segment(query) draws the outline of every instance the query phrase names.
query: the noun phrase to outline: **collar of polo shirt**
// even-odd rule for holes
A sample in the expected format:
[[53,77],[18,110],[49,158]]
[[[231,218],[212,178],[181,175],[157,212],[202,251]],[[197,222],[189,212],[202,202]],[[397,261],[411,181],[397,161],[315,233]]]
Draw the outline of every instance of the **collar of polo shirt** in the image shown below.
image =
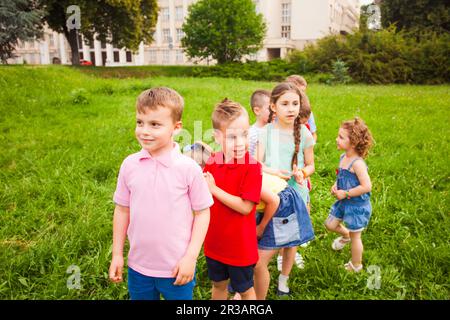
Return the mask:
[[221,151],[222,152],[217,152],[212,154],[212,155],[207,163],[210,164],[216,163],[218,166],[222,166],[226,165],[228,169],[229,168],[232,169],[237,168],[239,164],[249,164],[249,154],[250,153],[246,152],[245,157],[245,162],[243,163],[240,161],[236,161],[233,158],[233,162],[225,163],[224,157],[224,153]]
[[151,159],[155,160],[160,163],[166,167],[170,167],[172,164],[173,160],[173,156],[177,154],[181,154],[180,152],[180,148],[178,144],[174,142],[173,145],[173,149],[161,155],[156,157],[152,157],[148,151],[144,149],[142,149],[139,153],[139,160],[147,159]]

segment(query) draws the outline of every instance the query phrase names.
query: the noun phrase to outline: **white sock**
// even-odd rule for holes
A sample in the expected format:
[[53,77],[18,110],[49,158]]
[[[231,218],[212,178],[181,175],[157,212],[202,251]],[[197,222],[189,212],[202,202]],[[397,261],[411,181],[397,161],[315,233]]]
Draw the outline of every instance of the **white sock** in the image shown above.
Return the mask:
[[278,280],[278,290],[284,292],[289,292],[289,288],[287,284],[289,277],[290,276],[285,276],[281,274],[280,273]]

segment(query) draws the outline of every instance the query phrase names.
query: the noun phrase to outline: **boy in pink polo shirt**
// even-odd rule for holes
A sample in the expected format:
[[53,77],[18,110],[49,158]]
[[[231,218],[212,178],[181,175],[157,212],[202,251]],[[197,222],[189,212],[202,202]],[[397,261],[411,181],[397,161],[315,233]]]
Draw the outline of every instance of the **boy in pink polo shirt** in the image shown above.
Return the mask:
[[174,90],[162,87],[142,91],[137,100],[136,111],[136,126],[135,133],[142,150],[127,157],[122,163],[114,196],[115,207],[113,225],[113,241],[112,260],[109,271],[109,277],[112,282],[121,282],[124,263],[123,249],[127,234],[130,246],[128,257],[128,289],[132,300],[159,300],[161,295],[167,300],[181,299],[186,300],[192,299],[196,261],[208,228],[210,217],[209,207],[214,203],[200,168],[194,160],[181,154],[178,146],[173,140],[173,136],[182,128],[181,117],[184,103],[182,97]]
[[248,151],[248,141],[249,119],[247,111],[239,104],[226,99],[216,106],[212,115],[215,141],[221,145],[222,151],[212,155],[204,169],[204,174],[214,198],[214,204],[211,208],[211,221],[205,241],[204,251],[206,258],[209,278],[213,281],[212,300],[226,300],[228,295],[227,285],[229,280],[232,287],[245,300],[256,299],[253,283],[253,270],[258,258],[255,209],[260,200],[262,177],[261,164],[251,157]]

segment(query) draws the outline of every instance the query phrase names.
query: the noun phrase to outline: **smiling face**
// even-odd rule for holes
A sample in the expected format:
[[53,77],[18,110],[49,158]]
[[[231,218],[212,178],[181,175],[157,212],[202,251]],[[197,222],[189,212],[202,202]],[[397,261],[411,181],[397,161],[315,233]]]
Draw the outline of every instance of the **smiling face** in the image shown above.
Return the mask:
[[173,140],[172,138],[182,126],[181,121],[174,121],[170,109],[163,107],[159,107],[154,110],[147,109],[145,113],[139,112],[136,113],[136,124],[135,135],[142,148],[148,151],[153,156],[157,156],[167,151],[172,149],[173,144]]
[[339,130],[338,135],[336,139],[336,142],[338,150],[342,150],[346,151],[350,149],[351,149],[351,145],[349,135],[347,130],[341,127]]
[[271,105],[272,111],[275,113],[278,120],[281,124],[288,125],[293,125],[299,113],[300,109],[300,98],[297,92],[293,91],[287,91],[281,95],[275,103]]
[[248,141],[249,119],[247,113],[242,113],[241,115],[232,121],[227,125],[222,125],[220,130],[216,129],[214,134],[215,140],[221,146],[225,156],[225,161],[227,162],[233,159],[240,159],[244,157],[246,152],[248,148]]

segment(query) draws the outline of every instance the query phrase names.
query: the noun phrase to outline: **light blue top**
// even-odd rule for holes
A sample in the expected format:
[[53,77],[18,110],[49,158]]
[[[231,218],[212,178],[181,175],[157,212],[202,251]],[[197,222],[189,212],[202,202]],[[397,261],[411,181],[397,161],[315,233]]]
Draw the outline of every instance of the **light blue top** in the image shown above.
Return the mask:
[[308,120],[308,125],[309,123],[311,133],[315,133],[317,130],[316,123],[315,125],[315,120],[314,116],[312,111]]
[[[295,149],[294,137],[292,131],[281,130],[274,128],[273,124],[270,123],[264,127],[259,137],[259,143],[265,146],[264,164],[270,168],[292,172],[291,162]],[[297,158],[298,165],[296,166],[300,169],[304,167],[304,150],[314,145],[315,143],[311,133],[306,126],[301,125],[301,139],[299,151]],[[293,176],[288,182],[296,191],[298,191],[305,203],[309,202],[308,197],[309,192],[306,181],[300,186],[295,180]]]

